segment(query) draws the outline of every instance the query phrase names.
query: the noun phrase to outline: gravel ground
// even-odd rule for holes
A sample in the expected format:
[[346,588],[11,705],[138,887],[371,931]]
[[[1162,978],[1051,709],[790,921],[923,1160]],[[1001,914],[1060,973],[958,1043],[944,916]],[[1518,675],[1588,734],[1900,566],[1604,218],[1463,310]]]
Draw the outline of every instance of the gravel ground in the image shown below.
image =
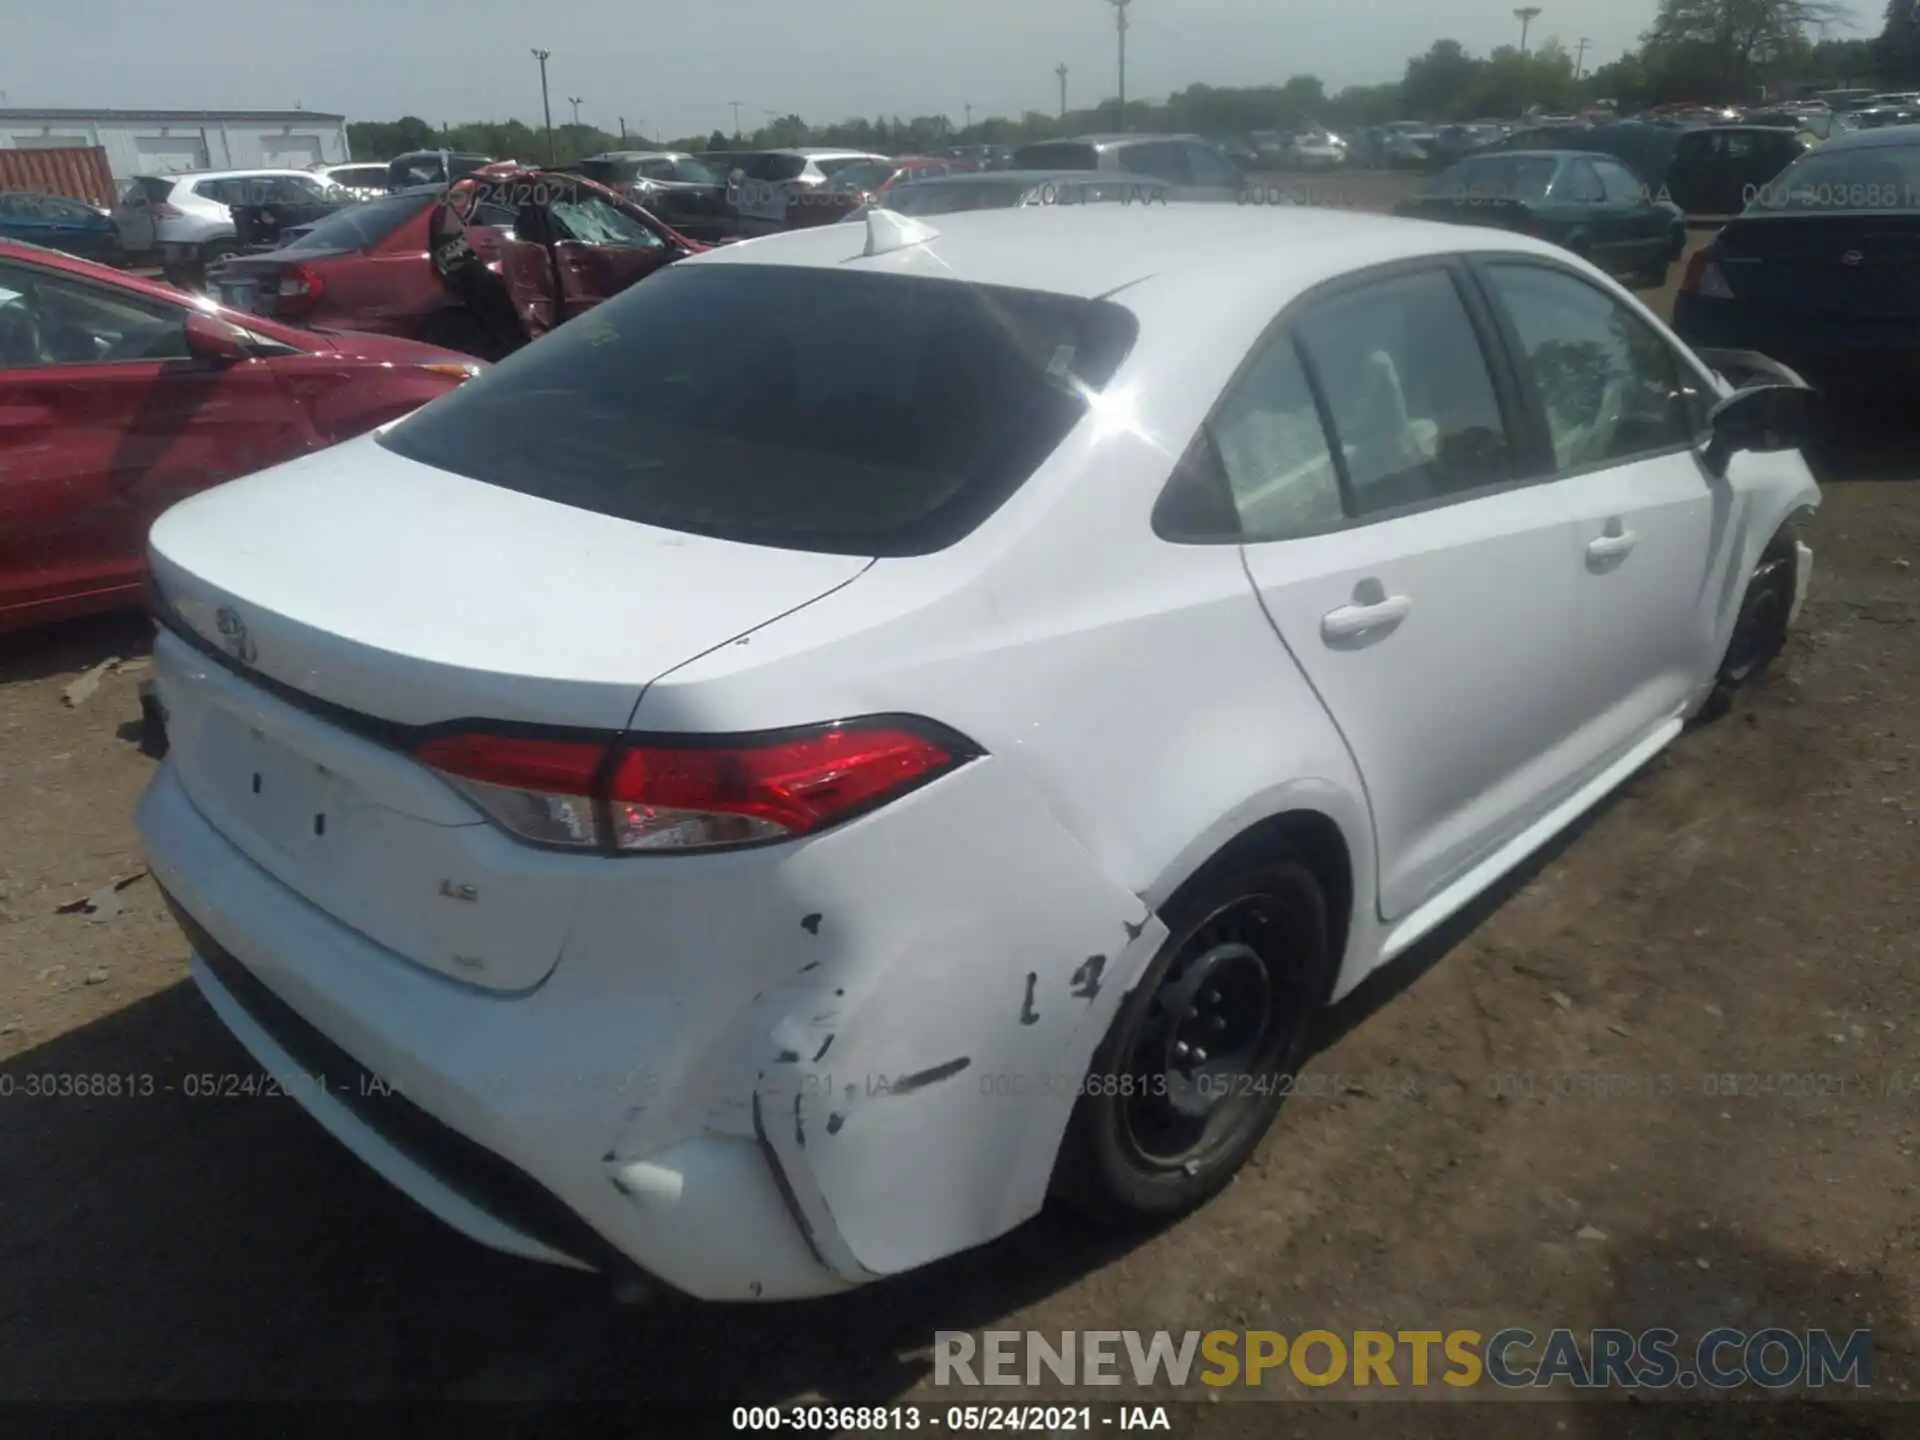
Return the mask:
[[[418,1398],[787,1401],[953,1400],[931,1385],[928,1352],[935,1329],[1496,1328],[1872,1328],[1876,1395],[1913,1399],[1920,1223],[1916,1221],[1920,827],[1915,561],[1920,559],[1920,436],[1869,436],[1828,476],[1812,598],[1783,663],[1728,716],[1686,736],[1562,843],[1336,1016],[1308,1078],[1249,1170],[1206,1211],[1158,1235],[1121,1245],[1050,1215],[985,1251],[834,1302],[734,1311],[609,1305],[602,1283],[493,1256],[444,1229],[366,1172],[285,1099],[187,1099],[183,1076],[253,1069],[185,980],[185,948],[143,872],[129,811],[153,767],[134,742],[144,627],[134,618],[81,623],[0,646],[0,1092],[0,1399]],[[1179,1413],[1180,1434],[1564,1434],[1920,1434],[1920,1415],[1722,1406],[1714,1417],[1659,1405],[1266,1407],[1247,1399]],[[27,1098],[27,1076],[64,1073],[156,1076],[147,1098]],[[63,694],[91,666],[121,660],[76,707]],[[1342,193],[1376,205],[1387,182],[1359,177]],[[96,914],[61,910],[106,889]]]

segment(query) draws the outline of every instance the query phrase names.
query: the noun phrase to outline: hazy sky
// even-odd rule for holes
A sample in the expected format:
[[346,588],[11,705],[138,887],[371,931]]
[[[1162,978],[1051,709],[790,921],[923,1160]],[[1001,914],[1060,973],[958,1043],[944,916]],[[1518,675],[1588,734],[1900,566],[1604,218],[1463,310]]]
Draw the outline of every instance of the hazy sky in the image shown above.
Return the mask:
[[[1114,94],[1116,63],[1112,8],[1102,0],[970,0],[960,4],[886,0],[524,0],[0,0],[0,89],[11,107],[312,108],[375,120],[412,112],[432,122],[541,117],[535,45],[550,49],[549,76],[556,123],[573,114],[565,97],[580,96],[582,121],[669,136],[732,127],[731,99],[748,129],[772,110],[820,122],[857,115],[945,113],[954,118],[1058,109],[1057,62],[1067,63],[1069,102],[1077,107]],[[1299,71],[1317,74],[1331,87],[1397,78],[1407,58],[1448,35],[1478,54],[1519,38],[1508,0],[1132,0],[1127,69],[1130,95],[1157,98],[1192,81],[1226,85],[1278,82]],[[1655,0],[1544,0],[1532,39],[1589,40],[1588,67],[1616,58],[1650,22]],[[1880,0],[1850,0],[1858,37],[1877,32]]]

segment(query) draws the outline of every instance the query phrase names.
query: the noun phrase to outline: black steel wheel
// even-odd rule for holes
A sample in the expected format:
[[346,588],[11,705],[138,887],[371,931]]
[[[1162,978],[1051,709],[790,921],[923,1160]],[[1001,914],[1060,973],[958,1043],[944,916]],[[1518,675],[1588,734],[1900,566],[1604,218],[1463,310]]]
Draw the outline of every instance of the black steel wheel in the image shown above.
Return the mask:
[[1795,582],[1795,557],[1790,545],[1784,555],[1771,546],[1750,578],[1718,678],[1721,684],[1731,689],[1744,686],[1759,676],[1784,647]]
[[1094,1061],[1056,1167],[1056,1190],[1075,1207],[1099,1219],[1123,1222],[1160,1219],[1190,1210],[1224,1187],[1254,1151],[1291,1091],[1314,1018],[1325,1002],[1332,981],[1325,899],[1311,871],[1293,860],[1233,864],[1197,877],[1165,912],[1170,937],[1124,1004]]

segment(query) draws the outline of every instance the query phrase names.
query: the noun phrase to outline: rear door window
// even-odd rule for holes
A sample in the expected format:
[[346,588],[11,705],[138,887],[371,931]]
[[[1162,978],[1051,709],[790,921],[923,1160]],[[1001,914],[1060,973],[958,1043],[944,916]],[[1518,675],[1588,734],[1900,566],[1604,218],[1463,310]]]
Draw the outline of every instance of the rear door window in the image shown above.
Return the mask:
[[1428,270],[1371,283],[1319,302],[1296,324],[1295,331],[1327,402],[1348,475],[1354,512],[1362,515],[1427,503],[1513,478],[1514,456],[1480,341],[1448,272]]
[[1633,174],[1617,163],[1596,161],[1593,167],[1604,189],[1606,202],[1612,206],[1626,207],[1638,205],[1641,201],[1641,185]]
[[1558,202],[1579,205],[1596,205],[1606,203],[1607,195],[1592,163],[1582,159],[1567,161],[1553,187],[1553,196]]
[[1056,448],[1124,358],[1136,333],[1130,313],[1108,302],[920,277],[743,264],[695,265],[664,270],[403,421],[378,442],[402,456],[476,480],[643,524],[770,546],[841,554],[928,554],[958,540],[1001,504]]

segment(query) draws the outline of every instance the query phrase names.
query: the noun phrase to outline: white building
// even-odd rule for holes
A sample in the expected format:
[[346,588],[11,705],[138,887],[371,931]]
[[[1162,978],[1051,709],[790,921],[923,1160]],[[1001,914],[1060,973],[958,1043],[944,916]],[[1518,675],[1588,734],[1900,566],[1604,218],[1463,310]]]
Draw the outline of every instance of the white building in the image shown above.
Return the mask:
[[104,147],[116,187],[138,174],[165,174],[204,169],[305,168],[318,163],[339,163],[350,159],[344,116],[313,111],[0,109],[0,148]]

